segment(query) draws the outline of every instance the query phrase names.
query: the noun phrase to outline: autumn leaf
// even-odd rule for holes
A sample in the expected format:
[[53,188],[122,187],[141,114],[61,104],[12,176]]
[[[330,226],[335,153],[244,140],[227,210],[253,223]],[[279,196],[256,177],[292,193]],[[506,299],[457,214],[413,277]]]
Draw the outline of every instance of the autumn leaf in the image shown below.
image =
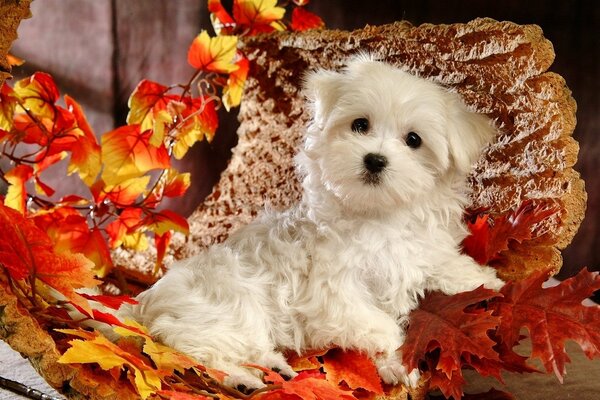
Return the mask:
[[519,342],[521,329],[527,328],[532,344],[531,358],[540,358],[547,372],[554,372],[561,382],[565,372],[565,364],[570,361],[564,347],[566,340],[573,340],[579,344],[589,359],[600,357],[600,306],[585,307],[582,302],[600,288],[600,273],[583,270],[575,276],[562,282],[556,287],[542,288],[542,284],[548,277],[541,273],[519,282],[509,282],[501,291],[504,297],[493,303],[494,314],[500,317],[501,322],[496,335],[510,348]]
[[0,129],[7,131],[11,130],[13,126],[13,117],[17,105],[17,101],[12,88],[5,83],[3,83],[0,89]]
[[233,6],[233,16],[237,24],[246,31],[248,35],[255,35],[261,33],[268,33],[277,30],[283,30],[284,26],[279,22],[283,17],[285,13],[285,8],[277,6],[277,0],[235,0]]
[[97,302],[109,308],[117,310],[124,304],[136,304],[139,302],[129,296],[123,295],[94,295],[85,293],[81,293],[81,296],[89,300]]
[[155,245],[157,252],[157,257],[153,273],[157,274],[163,266],[163,261],[169,244],[172,236],[172,233],[169,231],[162,234],[155,234]]
[[129,370],[129,374],[133,373],[133,377],[132,382],[142,399],[145,399],[157,391],[161,389],[162,383],[158,372],[143,359],[133,354],[122,349],[116,344],[108,340],[96,332],[88,332],[80,330],[62,329],[56,330],[63,333],[81,337],[86,340],[77,339],[69,341],[70,347],[58,360],[59,363],[96,363],[104,370],[110,370],[116,367],[124,371],[126,366]]
[[186,99],[186,107],[182,114],[183,118],[182,122],[178,125],[173,148],[173,154],[176,159],[181,159],[196,142],[205,138],[210,142],[213,138],[218,125],[218,116],[216,112],[215,102],[206,96],[202,98]]
[[323,367],[328,380],[338,385],[343,381],[352,389],[362,389],[377,394],[383,394],[382,384],[376,368],[371,360],[366,354],[353,351],[343,351],[340,349],[332,349],[323,356]]
[[303,400],[356,400],[351,391],[343,390],[333,383],[324,379],[324,375],[320,375],[316,378],[314,373],[302,372],[292,380],[283,382],[280,389],[273,390],[267,393],[261,398],[267,400],[281,399],[285,395],[297,396]]
[[208,0],[208,9],[211,14],[210,15],[211,22],[214,30],[217,35],[231,35],[236,27],[236,23],[231,16],[225,9],[221,3],[221,0]]
[[77,125],[77,130],[70,133],[77,135],[77,140],[70,145],[71,156],[67,171],[68,174],[77,173],[83,182],[89,187],[93,184],[102,168],[101,149],[80,105],[69,96],[65,96],[65,102],[69,110],[73,115]]
[[[166,148],[162,145],[157,147],[150,145],[149,140],[151,135],[151,131],[140,132],[140,125],[127,125],[116,129],[102,136],[101,152],[104,165],[101,178],[108,187],[114,187],[128,180],[141,178],[146,172],[157,169],[165,169],[170,167],[170,158]],[[136,190],[141,185],[139,181],[136,181]]]
[[291,22],[290,26],[292,30],[297,31],[303,31],[311,29],[322,29],[325,25],[323,21],[320,17],[315,14],[308,11],[300,7],[296,7],[292,12]]
[[150,176],[142,176],[124,180],[115,185],[108,185],[103,188],[104,196],[101,198],[107,198],[120,207],[124,207],[133,205],[139,197],[145,193],[151,178]]
[[169,210],[164,210],[154,213],[150,213],[143,219],[142,224],[143,225],[156,234],[162,235],[169,231],[177,231],[186,235],[189,234],[189,226],[187,221],[185,218],[174,212]]
[[163,192],[163,195],[167,197],[177,197],[183,195],[187,191],[191,184],[191,173],[179,173],[176,169],[170,168],[167,172],[165,180],[165,184]]
[[99,228],[90,229],[86,218],[79,213],[75,208],[68,206],[63,207],[56,207],[52,209],[37,213],[33,218],[37,226],[49,235],[54,244],[54,251],[60,253],[64,252],[81,253],[94,263],[94,270],[97,275],[101,277],[105,276],[113,267],[111,256],[105,240]]
[[141,132],[153,128],[153,115],[155,107],[158,109],[162,109],[166,108],[166,103],[171,99],[165,95],[168,93],[169,88],[158,83],[148,80],[142,80],[134,90],[128,101],[129,111],[126,122],[130,125],[139,124]]
[[464,251],[482,265],[486,264],[501,257],[501,252],[508,250],[511,241],[521,242],[532,239],[532,228],[538,223],[557,213],[558,209],[554,205],[536,204],[531,201],[524,201],[517,210],[493,217],[487,214],[477,216],[474,221],[466,221],[471,234],[462,242]]
[[204,71],[222,73],[229,73],[238,68],[234,63],[234,59],[236,52],[236,48],[238,40],[236,36],[228,36],[224,35],[211,38],[206,31],[202,31],[193,41],[188,51],[188,62],[193,67]]
[[9,207],[10,207],[24,215],[26,211],[27,196],[26,183],[33,175],[33,168],[27,165],[17,165],[16,167],[6,173],[4,177],[9,184],[6,196],[4,200],[4,204]]
[[41,72],[36,72],[28,78],[23,79],[17,82],[14,86],[14,93],[19,99],[20,106],[35,115],[53,120],[55,117],[55,108],[54,103],[59,99],[59,92],[53,79],[49,74]]
[[247,58],[242,55],[235,64],[239,67],[228,76],[227,85],[224,89],[222,98],[223,104],[228,112],[233,107],[235,107],[240,104],[243,92],[245,82],[247,78],[249,70],[249,62]]
[[[464,382],[461,371],[465,357],[472,355],[478,359],[489,360],[491,363],[472,365],[488,375],[498,376],[500,358],[493,348],[496,344],[487,333],[496,329],[500,322],[499,317],[492,315],[492,311],[479,310],[469,312],[468,307],[483,301],[488,301],[498,296],[497,292],[481,287],[472,291],[457,294],[453,296],[448,296],[438,292],[429,293],[421,302],[419,308],[410,313],[410,322],[405,342],[400,349],[403,355],[403,361],[409,370],[417,368],[420,360],[427,360],[427,354],[439,349],[439,358],[432,374],[432,385],[437,385],[447,397],[451,395],[456,398],[460,398],[462,391],[461,387]],[[490,371],[482,371],[482,367],[487,367]],[[438,376],[440,380],[436,381]]]
[[49,252],[52,248],[52,240],[30,220],[25,218],[18,212],[0,203],[0,234],[0,264],[6,268],[11,278],[17,280],[22,280],[35,272],[37,265],[35,256],[42,252]]
[[106,230],[109,237],[109,243],[111,248],[118,248],[123,242],[125,236],[134,232],[140,225],[142,218],[142,208],[136,207],[129,207],[124,209],[118,217],[107,225]]

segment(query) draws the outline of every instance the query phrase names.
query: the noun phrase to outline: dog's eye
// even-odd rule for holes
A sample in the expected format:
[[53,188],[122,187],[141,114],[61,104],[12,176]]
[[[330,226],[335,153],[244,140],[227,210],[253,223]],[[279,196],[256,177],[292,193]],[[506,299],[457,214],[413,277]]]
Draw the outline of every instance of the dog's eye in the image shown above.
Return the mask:
[[421,138],[417,133],[413,132],[409,132],[405,140],[407,145],[412,148],[415,149],[420,147],[422,143],[422,139]]
[[369,120],[366,118],[356,118],[352,123],[351,128],[353,132],[360,133],[365,133],[368,131],[369,127]]

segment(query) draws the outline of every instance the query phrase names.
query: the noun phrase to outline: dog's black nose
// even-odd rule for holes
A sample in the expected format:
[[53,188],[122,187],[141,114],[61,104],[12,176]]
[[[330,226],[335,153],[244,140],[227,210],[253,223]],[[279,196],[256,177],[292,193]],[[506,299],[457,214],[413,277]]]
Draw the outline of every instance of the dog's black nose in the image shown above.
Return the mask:
[[368,153],[364,158],[364,164],[367,170],[372,173],[379,173],[387,166],[388,162],[387,158],[380,154],[372,153]]

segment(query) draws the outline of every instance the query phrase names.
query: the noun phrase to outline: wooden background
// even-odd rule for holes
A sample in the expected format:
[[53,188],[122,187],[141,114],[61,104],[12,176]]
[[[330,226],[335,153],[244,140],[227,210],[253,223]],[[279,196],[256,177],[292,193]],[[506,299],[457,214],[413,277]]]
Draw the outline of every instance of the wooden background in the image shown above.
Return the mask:
[[[27,64],[15,71],[18,76],[25,76],[37,70],[47,71],[55,77],[62,92],[70,94],[83,105],[97,134],[101,134],[124,122],[127,111],[127,98],[139,81],[145,78],[168,84],[186,82],[192,72],[186,61],[186,53],[191,40],[202,28],[211,31],[205,0],[35,0],[32,5],[33,18],[22,23],[19,31],[20,39],[14,44],[13,53],[27,60]],[[425,0],[402,1],[398,0],[313,0],[308,8],[323,18],[329,28],[349,29],[360,28],[367,24],[382,24],[404,19],[416,24],[466,22],[477,17],[488,17],[525,24],[539,24],[553,44],[557,55],[552,69],[565,78],[578,104],[578,124],[574,135],[581,145],[579,162],[576,168],[584,176],[589,197],[586,218],[572,245],[564,252],[565,264],[560,277],[571,276],[584,266],[600,270],[600,113],[599,61],[600,57],[600,3],[593,0],[564,0],[560,2],[509,0],[451,0],[447,1]],[[225,118],[213,143],[197,144],[178,168],[192,172],[194,184],[186,197],[170,207],[186,213],[190,213],[209,191],[226,165],[230,148],[236,143],[235,118]],[[55,181],[68,185],[60,175]]]

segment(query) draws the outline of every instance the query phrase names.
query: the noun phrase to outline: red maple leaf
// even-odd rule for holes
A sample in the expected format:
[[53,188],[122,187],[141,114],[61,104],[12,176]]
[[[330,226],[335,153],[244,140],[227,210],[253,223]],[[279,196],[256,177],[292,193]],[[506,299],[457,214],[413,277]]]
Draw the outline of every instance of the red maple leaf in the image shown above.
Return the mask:
[[432,372],[432,386],[438,386],[446,396],[452,395],[456,398],[461,398],[463,381],[461,369],[471,359],[475,360],[471,365],[481,373],[498,376],[500,358],[493,348],[497,344],[488,336],[488,331],[496,329],[500,322],[498,317],[483,308],[473,306],[498,296],[497,292],[481,287],[472,291],[450,296],[437,292],[429,293],[421,302],[420,306],[410,314],[410,322],[405,343],[400,349],[403,354],[403,361],[410,370],[417,368],[420,361],[431,359],[430,355],[435,351],[439,353]]
[[361,389],[378,394],[383,394],[382,384],[376,368],[371,360],[366,354],[353,351],[344,351],[340,349],[332,349],[323,356],[323,367],[327,375],[327,380],[339,385],[343,380],[352,390]]
[[577,275],[564,281],[557,286],[543,289],[542,284],[548,276],[541,273],[519,282],[509,282],[501,291],[504,297],[497,299],[492,305],[495,315],[499,316],[501,321],[496,335],[507,348],[512,348],[520,339],[520,332],[523,327],[528,329],[532,345],[531,357],[540,359],[547,372],[554,371],[560,381],[565,373],[565,364],[570,361],[564,347],[565,341],[570,339],[578,343],[589,358],[600,357],[600,306],[585,307],[581,302],[592,295],[594,291],[600,289],[600,273],[583,270]]
[[532,230],[536,224],[557,213],[559,209],[554,205],[549,205],[541,203],[536,204],[532,201],[524,201],[517,210],[500,215],[478,214],[473,221],[467,221],[467,225],[471,233],[462,243],[463,251],[472,257],[479,263],[483,265],[487,264],[491,261],[501,258],[502,252],[509,249],[511,241],[521,242],[532,239]]

